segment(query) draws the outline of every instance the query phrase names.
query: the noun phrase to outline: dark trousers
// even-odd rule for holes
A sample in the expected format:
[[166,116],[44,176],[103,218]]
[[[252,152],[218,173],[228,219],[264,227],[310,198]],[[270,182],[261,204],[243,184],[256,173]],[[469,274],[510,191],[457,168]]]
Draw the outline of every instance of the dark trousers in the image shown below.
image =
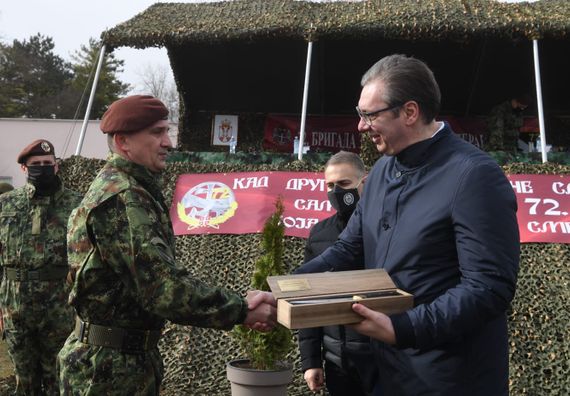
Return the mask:
[[362,381],[358,373],[355,369],[343,369],[327,360],[325,363],[325,381],[327,390],[330,396],[344,396],[348,395],[353,396],[380,396],[379,386],[377,385],[372,392],[368,392],[363,385]]

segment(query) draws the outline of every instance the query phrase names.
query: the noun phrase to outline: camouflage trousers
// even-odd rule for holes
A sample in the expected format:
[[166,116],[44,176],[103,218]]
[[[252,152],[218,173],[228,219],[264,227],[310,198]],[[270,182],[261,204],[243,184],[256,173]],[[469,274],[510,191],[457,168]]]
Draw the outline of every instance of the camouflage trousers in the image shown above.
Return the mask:
[[81,342],[72,333],[65,343],[58,356],[58,364],[61,395],[91,395],[95,396],[104,395],[110,396],[117,395],[142,395],[155,396],[159,394],[160,386],[163,376],[163,367],[161,357],[158,348],[139,354],[126,354],[117,349],[88,345]]
[[24,306],[17,310],[4,306],[2,308],[5,329],[4,333],[10,357],[14,365],[16,377],[16,395],[59,395],[56,368],[56,358],[67,337],[73,329],[73,311],[70,307],[59,304],[46,307],[41,301],[34,306]]

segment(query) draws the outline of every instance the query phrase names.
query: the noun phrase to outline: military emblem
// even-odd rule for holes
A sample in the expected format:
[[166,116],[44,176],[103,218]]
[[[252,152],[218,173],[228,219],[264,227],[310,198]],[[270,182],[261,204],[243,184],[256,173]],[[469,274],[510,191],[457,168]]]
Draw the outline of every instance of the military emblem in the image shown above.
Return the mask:
[[177,205],[177,213],[181,221],[189,225],[189,230],[200,227],[206,227],[219,228],[219,224],[222,224],[235,215],[235,212],[238,206],[233,191],[226,184],[219,182],[204,182],[195,186],[185,193],[181,200]]
[[353,194],[351,193],[346,193],[345,195],[344,193],[343,199],[344,203],[348,206],[353,204],[355,200],[355,198]]
[[230,120],[226,119],[224,119],[220,124],[218,128],[219,129],[218,134],[218,138],[221,142],[225,143],[229,142],[232,136],[232,132],[233,126]]
[[42,141],[40,145],[41,148],[44,152],[49,153],[51,150],[50,146],[47,141]]
[[273,136],[273,141],[279,145],[288,145],[291,141],[291,135],[292,135],[290,130],[284,127],[276,127],[273,129],[272,138]]

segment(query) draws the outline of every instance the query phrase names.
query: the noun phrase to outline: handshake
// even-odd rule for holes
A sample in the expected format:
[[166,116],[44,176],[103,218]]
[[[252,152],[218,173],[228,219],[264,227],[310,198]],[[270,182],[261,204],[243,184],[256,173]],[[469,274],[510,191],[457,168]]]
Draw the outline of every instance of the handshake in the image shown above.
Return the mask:
[[257,290],[252,291],[248,291],[246,298],[249,311],[243,324],[248,327],[254,330],[265,332],[272,330],[276,326],[277,322],[276,308],[277,302],[271,293]]

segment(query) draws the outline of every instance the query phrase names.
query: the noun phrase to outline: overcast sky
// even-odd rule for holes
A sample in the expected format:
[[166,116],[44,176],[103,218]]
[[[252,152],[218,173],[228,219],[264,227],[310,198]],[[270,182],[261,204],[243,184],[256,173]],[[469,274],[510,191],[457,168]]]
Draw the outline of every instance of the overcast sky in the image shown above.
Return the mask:
[[[129,19],[148,8],[152,4],[165,1],[149,0],[97,0],[93,1],[79,0],[0,0],[0,40],[5,43],[11,43],[14,39],[23,40],[38,33],[53,38],[56,54],[69,61],[73,53],[83,45],[87,45],[90,37],[98,39],[103,31]],[[140,87],[140,75],[146,66],[156,67],[165,66],[170,70],[168,58],[164,48],[159,49],[151,48],[140,50],[122,46],[114,51],[117,58],[125,61],[124,72],[118,76],[123,81]],[[196,2],[191,0],[176,0],[176,2]]]

